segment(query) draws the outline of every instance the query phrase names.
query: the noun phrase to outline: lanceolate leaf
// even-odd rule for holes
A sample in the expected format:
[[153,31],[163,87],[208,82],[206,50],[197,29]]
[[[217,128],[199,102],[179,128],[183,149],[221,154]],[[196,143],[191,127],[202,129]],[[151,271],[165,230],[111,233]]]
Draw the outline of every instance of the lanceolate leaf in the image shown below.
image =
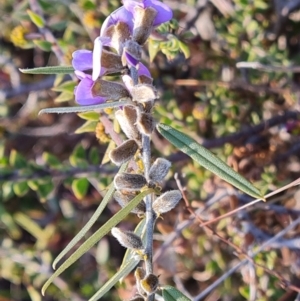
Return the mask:
[[162,294],[165,301],[191,301],[190,299],[183,294],[178,290],[175,288],[171,286],[164,286],[162,289]]
[[19,69],[22,73],[31,74],[69,74],[74,72],[74,68],[71,66],[48,66],[44,67],[41,67],[29,69]]
[[[63,250],[55,259],[52,265],[54,269],[59,261],[79,242],[89,230],[98,219],[101,214],[110,200],[111,200],[112,196],[115,191],[114,185],[112,184],[111,184],[106,194],[97,209],[91,217],[87,223],[80,231],[69,243]],[[125,171],[127,166],[127,164],[123,164],[120,169],[119,172],[121,173]]]
[[49,113],[71,113],[90,112],[96,110],[100,110],[108,108],[117,107],[125,105],[129,103],[128,99],[123,101],[113,102],[108,102],[97,105],[84,106],[70,107],[49,108],[43,109],[39,112],[39,116],[40,114]]
[[90,301],[94,301],[98,300],[106,293],[122,278],[127,276],[136,266],[139,262],[140,260],[132,258],[126,263],[126,264],[121,267],[120,267],[119,271],[106,282],[101,288],[101,289],[96,292],[89,300]]
[[78,259],[85,253],[90,249],[105,235],[115,226],[129,214],[133,208],[135,208],[142,200],[145,196],[155,191],[152,189],[147,189],[139,194],[132,200],[123,208],[118,212],[110,219],[97,231],[88,239],[69,257],[45,283],[42,289],[42,293],[44,296],[45,291],[52,282],[57,277]]
[[256,198],[263,198],[258,189],[253,186],[250,182],[236,172],[225,163],[208,150],[199,144],[194,140],[185,134],[175,129],[168,125],[162,124],[158,124],[157,127],[158,131],[168,140],[180,150],[188,155],[194,160],[210,171],[242,191]]

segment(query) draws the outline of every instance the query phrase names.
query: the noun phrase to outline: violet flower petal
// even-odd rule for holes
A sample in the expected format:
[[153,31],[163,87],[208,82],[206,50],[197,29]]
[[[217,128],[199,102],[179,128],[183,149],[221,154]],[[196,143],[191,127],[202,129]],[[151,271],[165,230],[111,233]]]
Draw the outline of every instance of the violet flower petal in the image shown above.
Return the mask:
[[87,77],[83,78],[75,89],[74,93],[76,102],[81,105],[92,105],[99,104],[105,102],[107,98],[105,97],[93,97],[91,90],[94,83],[94,81],[89,77],[91,76],[85,76]]
[[78,50],[74,52],[73,52],[72,56],[73,60],[72,61],[72,65],[75,70],[85,71],[86,70],[91,70],[93,65],[92,56],[92,51],[82,49],[84,50]]
[[124,51],[123,55],[125,56],[127,64],[128,64],[130,68],[130,66],[136,67],[138,65],[139,61],[128,53],[129,52]]
[[173,16],[173,12],[172,11],[168,6],[161,2],[156,0],[143,0],[144,8],[150,7],[154,8],[157,12],[157,14],[153,23],[153,26],[157,26],[163,23],[167,22],[171,20]]
[[117,23],[118,21],[126,23],[129,27],[132,33],[133,27],[133,16],[131,12],[127,10],[124,6],[122,6],[113,12],[106,18],[101,27],[100,36],[105,36],[105,33],[106,29],[112,25],[118,24]]
[[147,67],[143,64],[140,62],[137,69],[138,70],[138,74],[139,76],[143,75],[148,77],[151,78],[151,74]]
[[139,6],[143,8],[151,7],[155,9],[157,12],[157,14],[153,23],[153,26],[157,26],[163,23],[167,22],[172,19],[173,15],[172,11],[168,6],[161,2],[156,0],[144,0],[140,2],[133,0],[124,0],[123,2],[124,6],[128,11],[134,15],[136,6]]

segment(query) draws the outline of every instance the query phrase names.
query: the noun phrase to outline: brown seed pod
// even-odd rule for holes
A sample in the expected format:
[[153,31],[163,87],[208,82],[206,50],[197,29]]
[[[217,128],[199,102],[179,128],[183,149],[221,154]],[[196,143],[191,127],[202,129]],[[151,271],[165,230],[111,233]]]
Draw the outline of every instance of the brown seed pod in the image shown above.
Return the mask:
[[136,42],[132,40],[127,40],[124,45],[123,51],[122,62],[124,66],[127,65],[127,61],[126,59],[125,52],[138,61],[142,60],[141,59],[141,46]]
[[140,295],[137,295],[128,300],[129,301],[145,301],[145,298]]
[[147,40],[153,28],[153,23],[155,18],[157,14],[157,12],[154,8],[150,7],[149,7],[145,9],[138,6],[136,6],[135,9],[135,19],[133,33],[133,39],[141,45],[143,45]]
[[[135,193],[131,193],[131,192],[124,193],[121,191],[117,191],[114,193],[114,197],[115,199],[122,208],[126,206],[136,195]],[[143,216],[145,213],[146,209],[144,201],[141,201],[131,212],[140,215],[138,216]]]
[[155,90],[154,86],[146,84],[139,84],[131,88],[130,92],[134,101],[141,102],[143,103],[146,102],[154,100],[158,98],[158,94],[156,88]]
[[104,97],[108,97],[109,100],[118,100],[122,98],[126,98],[130,97],[129,93],[125,87],[121,84],[114,82],[104,80],[100,78],[98,78],[94,83],[91,90],[93,97],[100,96]]
[[119,165],[120,165],[130,160],[135,154],[139,147],[135,140],[131,139],[124,142],[119,146],[113,150],[109,153],[109,157],[114,164]]
[[171,166],[171,162],[163,158],[157,158],[150,168],[149,175],[150,180],[154,182],[155,183],[160,183],[166,176],[169,171]]
[[141,238],[134,233],[130,231],[124,231],[116,227],[113,227],[111,231],[112,235],[117,239],[120,244],[126,248],[135,250],[140,251],[144,249],[144,247]]
[[145,279],[146,273],[146,272],[142,267],[138,267],[135,271],[134,275],[135,275],[136,282],[136,286],[139,293],[139,294],[144,295],[145,295],[145,293],[141,286],[140,282],[144,277]]
[[103,48],[101,55],[101,66],[107,69],[107,73],[120,72],[123,68],[124,70],[123,64],[122,66],[121,56],[110,51],[104,50]]
[[140,130],[142,134],[150,136],[155,128],[154,118],[153,118],[152,114],[148,113],[141,113],[138,118],[137,125],[138,129]]
[[181,192],[178,190],[172,190],[174,191],[170,191],[166,192],[156,199],[153,203],[153,210],[158,216],[171,210],[177,205],[180,200],[181,200],[182,196]]
[[117,174],[114,179],[114,184],[117,190],[121,190],[136,191],[140,190],[148,183],[143,175],[135,174],[123,173],[119,173],[121,174]]
[[156,292],[157,289],[159,284],[159,281],[157,276],[153,274],[147,274],[145,278],[140,281],[141,286],[143,290],[148,294],[146,295],[150,295]]
[[129,139],[133,139],[137,141],[141,141],[141,135],[135,124],[137,121],[137,115],[135,107],[131,106],[125,106],[122,110],[118,110],[115,115],[119,123],[121,128],[124,133]]

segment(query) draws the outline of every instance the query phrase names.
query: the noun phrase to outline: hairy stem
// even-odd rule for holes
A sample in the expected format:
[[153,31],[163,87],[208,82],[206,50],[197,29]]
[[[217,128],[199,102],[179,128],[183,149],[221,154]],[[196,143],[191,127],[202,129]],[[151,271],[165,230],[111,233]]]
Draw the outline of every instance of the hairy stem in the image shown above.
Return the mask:
[[[146,274],[153,273],[153,234],[155,219],[153,212],[152,206],[153,198],[153,194],[151,194],[146,196],[144,200],[146,207],[146,235],[145,256],[146,254],[145,263]],[[142,157],[144,168],[144,175],[147,180],[149,180],[149,172],[151,164],[151,142],[150,138],[146,135],[142,135]],[[136,68],[131,67],[130,72],[134,85],[138,85],[138,76]],[[148,301],[154,301],[154,294],[148,297]],[[144,110],[142,106],[136,107],[140,110]]]

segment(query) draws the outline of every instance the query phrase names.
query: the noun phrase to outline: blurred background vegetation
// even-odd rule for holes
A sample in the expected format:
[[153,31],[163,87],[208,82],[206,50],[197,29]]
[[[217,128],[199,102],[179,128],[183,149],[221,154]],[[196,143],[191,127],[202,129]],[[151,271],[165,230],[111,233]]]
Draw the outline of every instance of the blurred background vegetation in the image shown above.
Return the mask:
[[[72,52],[78,49],[92,49],[93,43],[106,16],[121,5],[118,0],[50,0],[0,0],[0,279],[0,300],[41,301],[40,288],[52,272],[51,262],[85,224],[100,202],[117,169],[107,161],[105,154],[112,144],[99,121],[99,114],[37,115],[42,108],[74,105],[73,88],[78,83],[74,76],[29,75],[20,73],[18,69],[71,64]],[[150,68],[161,97],[155,108],[156,119],[187,133],[211,150],[264,192],[272,191],[300,177],[300,121],[299,117],[300,91],[300,1],[269,0],[191,0],[173,1],[163,1],[174,10],[174,21],[161,27],[145,48],[143,59]],[[201,228],[194,214],[199,212],[202,220],[211,220],[252,200],[202,168],[171,146],[156,133],[153,136],[153,156],[163,155],[173,162],[172,170],[162,190],[178,187],[173,176],[178,173],[178,181],[184,186],[188,204],[182,204],[158,222],[155,234],[155,269],[162,283],[174,285],[196,301],[202,292],[243,259],[242,253],[252,250],[287,227],[300,213],[300,192],[294,187],[277,195],[264,204],[257,204],[249,209],[214,223],[211,230]],[[255,263],[248,262],[200,300],[296,300],[300,284],[299,223],[295,228],[254,258]],[[43,300],[87,300],[119,267],[125,250],[109,235],[62,275],[48,290]],[[129,299],[134,291],[134,276],[128,276],[123,282],[105,296],[105,300]],[[112,200],[90,233],[97,229],[120,208]],[[121,224],[124,228],[132,230],[139,220],[130,216]],[[248,68],[242,68],[241,62],[257,62]],[[112,111],[106,111],[109,117],[113,117]]]

